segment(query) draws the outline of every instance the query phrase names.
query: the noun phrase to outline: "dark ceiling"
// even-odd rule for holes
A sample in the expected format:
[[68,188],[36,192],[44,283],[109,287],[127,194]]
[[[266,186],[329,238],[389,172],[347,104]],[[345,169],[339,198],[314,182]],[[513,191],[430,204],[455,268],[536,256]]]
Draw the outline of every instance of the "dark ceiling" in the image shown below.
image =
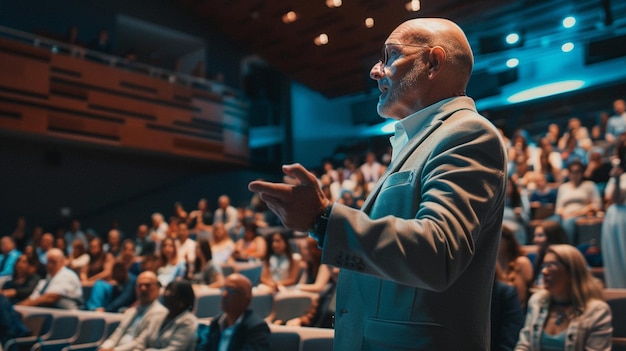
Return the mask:
[[[499,42],[508,31],[516,30],[522,34],[524,46],[539,45],[548,36],[559,35],[561,19],[570,14],[578,16],[578,30],[572,34],[593,39],[615,36],[618,28],[624,24],[626,0],[584,0],[578,1],[556,0],[485,0],[425,0],[421,2],[421,11],[409,12],[405,7],[408,0],[344,0],[343,5],[337,8],[329,8],[323,0],[175,0],[194,17],[228,36],[286,76],[330,98],[365,92],[375,87],[369,76],[369,69],[378,59],[381,46],[390,32],[399,24],[408,19],[418,17],[442,17],[452,19],[464,29],[474,50],[477,66],[475,70],[485,69],[498,60],[505,52],[487,53],[487,46],[500,46]],[[295,11],[299,17],[294,23],[284,24],[280,18],[289,11]],[[316,46],[312,40],[321,33],[326,33],[330,39],[327,45]],[[376,25],[370,29],[365,27],[364,19],[372,16]]]

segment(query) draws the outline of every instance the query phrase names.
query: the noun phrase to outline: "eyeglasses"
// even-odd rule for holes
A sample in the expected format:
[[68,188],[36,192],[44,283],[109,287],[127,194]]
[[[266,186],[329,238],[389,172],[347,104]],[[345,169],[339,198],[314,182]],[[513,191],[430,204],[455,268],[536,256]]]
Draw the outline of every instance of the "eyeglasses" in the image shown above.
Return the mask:
[[381,56],[379,61],[382,65],[383,67],[387,66],[389,55],[387,51],[387,47],[388,45],[399,46],[405,46],[421,48],[426,48],[431,49],[432,47],[431,46],[412,44],[387,43],[385,43],[382,48],[381,52]]

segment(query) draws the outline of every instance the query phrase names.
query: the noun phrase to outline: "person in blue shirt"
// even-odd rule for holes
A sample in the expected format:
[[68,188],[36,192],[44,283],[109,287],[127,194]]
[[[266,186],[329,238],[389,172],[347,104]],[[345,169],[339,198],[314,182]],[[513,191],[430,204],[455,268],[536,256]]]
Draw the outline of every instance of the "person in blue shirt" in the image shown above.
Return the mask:
[[12,276],[15,263],[21,254],[21,252],[16,249],[14,240],[9,236],[4,236],[0,241],[0,279],[4,278],[8,278]]

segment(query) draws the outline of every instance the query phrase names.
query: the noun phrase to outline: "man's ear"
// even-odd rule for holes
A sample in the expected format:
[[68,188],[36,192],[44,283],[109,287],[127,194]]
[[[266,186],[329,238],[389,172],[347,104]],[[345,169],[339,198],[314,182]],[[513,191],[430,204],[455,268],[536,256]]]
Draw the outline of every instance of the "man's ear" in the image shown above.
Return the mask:
[[435,76],[440,73],[444,66],[446,61],[446,53],[443,48],[439,46],[435,46],[430,50],[429,59],[428,72],[429,70],[429,77],[433,78]]

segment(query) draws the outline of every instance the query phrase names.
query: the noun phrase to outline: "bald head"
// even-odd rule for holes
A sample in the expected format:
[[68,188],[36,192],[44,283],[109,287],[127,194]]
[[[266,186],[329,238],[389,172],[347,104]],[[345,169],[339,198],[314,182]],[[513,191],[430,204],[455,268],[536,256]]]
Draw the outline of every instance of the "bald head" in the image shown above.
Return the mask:
[[48,274],[52,276],[56,275],[65,265],[65,257],[64,252],[57,248],[51,248],[46,255],[47,259],[46,266]]
[[240,315],[246,311],[250,303],[252,296],[252,285],[249,279],[243,275],[238,273],[234,273],[227,276],[225,280],[223,294],[222,292],[221,307],[222,311],[223,311],[232,324]]
[[158,298],[159,292],[159,286],[157,276],[154,272],[150,271],[144,271],[137,277],[136,284],[136,293],[137,299],[140,305],[147,305],[151,303]]
[[451,97],[464,95],[473,67],[473,55],[468,40],[459,26],[449,20],[434,18],[419,18],[404,22],[391,33],[383,45],[384,54],[380,62],[373,66],[369,76],[377,80],[381,94],[378,105],[378,111],[381,116],[397,119],[401,119],[428,106]]
[[462,74],[456,80],[463,78],[462,82],[462,90],[464,91],[471,74],[473,67],[473,54],[467,38],[461,28],[456,24],[450,20],[438,18],[419,18],[406,21],[396,28],[390,37],[396,33],[402,41],[408,43],[423,44],[432,47],[442,47],[445,53],[445,63],[448,67],[447,68],[457,74]]

